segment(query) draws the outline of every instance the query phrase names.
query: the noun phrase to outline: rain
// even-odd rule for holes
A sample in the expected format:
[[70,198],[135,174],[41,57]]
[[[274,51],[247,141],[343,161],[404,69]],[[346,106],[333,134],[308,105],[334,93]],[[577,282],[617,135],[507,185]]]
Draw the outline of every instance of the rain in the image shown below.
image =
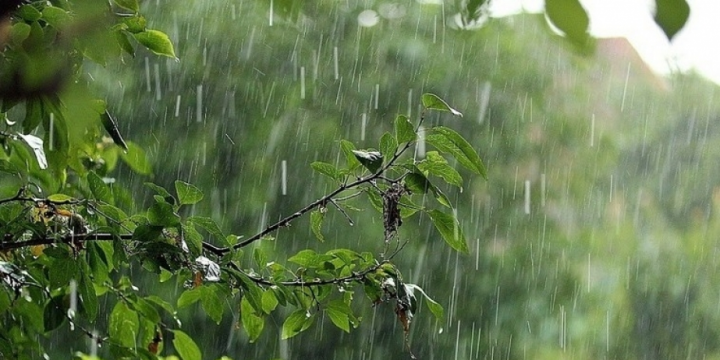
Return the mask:
[[[660,359],[720,357],[720,285],[717,281],[720,228],[720,92],[717,84],[693,71],[656,72],[625,37],[597,38],[589,55],[549,27],[545,14],[519,12],[508,16],[484,16],[468,22],[453,1],[260,1],[248,0],[173,2],[155,0],[140,3],[149,28],[164,31],[172,41],[177,59],[159,56],[139,46],[134,56],[125,53],[104,65],[87,61],[80,79],[105,101],[130,150],[114,156],[118,166],[102,181],[126,189],[115,193],[115,203],[130,215],[152,206],[158,194],[147,187],[148,181],[171,190],[178,180],[198,188],[205,196],[178,211],[181,218],[204,217],[214,220],[232,245],[243,242],[337,189],[340,185],[310,164],[321,162],[344,169],[348,152],[364,165],[383,160],[383,134],[394,134],[396,117],[404,114],[417,129],[417,139],[399,161],[417,162],[444,152],[433,145],[433,128],[441,126],[454,130],[469,142],[487,169],[487,179],[466,168],[461,159],[445,156],[462,179],[462,186],[454,186],[442,176],[428,177],[438,190],[411,194],[416,209],[400,201],[402,218],[392,238],[385,231],[385,214],[364,191],[352,188],[317,206],[317,215],[304,214],[228,256],[251,275],[269,274],[279,264],[304,272],[289,259],[308,248],[320,255],[337,248],[370,253],[381,262],[391,255],[404,283],[386,277],[381,289],[407,301],[408,313],[367,296],[362,285],[350,289],[339,283],[325,302],[304,308],[314,324],[294,337],[282,339],[283,323],[297,308],[279,305],[265,317],[262,334],[255,341],[243,327],[243,306],[237,293],[216,301],[225,311],[216,319],[200,300],[161,316],[164,356],[175,354],[170,330],[181,329],[197,342],[205,359],[436,359]],[[101,339],[116,304],[113,289],[97,287],[100,318],[95,324],[40,338],[51,358],[65,358],[77,352],[111,358]],[[131,280],[138,297],[154,295],[176,307],[185,290],[195,285],[133,261],[114,275]],[[188,266],[206,275],[195,280],[222,286],[223,259],[207,252]],[[321,306],[344,296],[351,298],[356,320],[346,333]],[[448,226],[450,235],[467,238],[467,254],[448,246],[430,213],[435,208],[459,220]],[[84,306],[78,294],[82,279],[70,281],[67,317],[73,320]],[[420,96],[429,92],[449,103],[449,111],[425,111]],[[151,164],[146,173],[117,159],[134,155],[138,146]],[[19,135],[35,152],[43,152],[40,136]],[[50,114],[48,145],[53,150],[55,118]],[[193,241],[186,233],[177,243],[188,253]],[[356,147],[343,153],[344,139]],[[345,185],[362,177],[350,174]],[[21,273],[8,264],[6,273]]]

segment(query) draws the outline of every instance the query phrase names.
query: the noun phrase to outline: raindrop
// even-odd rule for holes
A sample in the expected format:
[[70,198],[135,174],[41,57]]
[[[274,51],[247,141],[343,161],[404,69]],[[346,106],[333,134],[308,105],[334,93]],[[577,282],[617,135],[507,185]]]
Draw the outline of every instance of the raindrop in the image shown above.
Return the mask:
[[361,141],[364,141],[365,139],[366,128],[367,120],[367,115],[366,113],[362,113],[361,116]]
[[408,105],[407,116],[410,117],[411,117],[412,109],[413,89],[409,89],[408,94]]
[[338,52],[338,48],[336,45],[333,49],[333,53],[334,73],[334,79],[337,80],[339,79],[339,65]]
[[487,110],[490,98],[491,87],[491,83],[489,81],[485,81],[480,92],[480,97],[478,117],[478,123],[481,124],[485,117]]
[[203,85],[198,85],[196,95],[197,93],[196,103],[197,101],[196,110],[196,122],[200,123],[201,121],[202,123],[202,101]]
[[52,151],[54,150],[54,113],[50,113],[49,126],[49,150]]
[[595,128],[595,114],[593,113],[591,117],[591,122],[590,141],[590,147],[592,147],[594,146]]
[[301,81],[300,95],[301,99],[305,99],[306,90],[305,85],[305,67],[300,67],[300,83]]
[[155,84],[156,88],[156,100],[159,101],[161,100],[161,92],[160,81],[159,66],[156,62],[154,65]]
[[371,27],[376,25],[379,21],[379,17],[377,13],[373,10],[368,9],[361,12],[358,16],[358,22],[360,26],[365,27]]
[[527,180],[525,181],[524,208],[525,214],[530,214],[530,182],[531,181]]
[[181,102],[181,95],[177,95],[176,100],[175,113],[175,117],[179,117],[180,106]]
[[281,178],[282,195],[286,195],[287,193],[287,161],[282,159],[281,164],[281,174],[282,180]]
[[621,106],[621,112],[625,111],[624,110],[626,97],[628,84],[631,66],[631,65],[632,64],[628,63],[624,85],[623,90]]
[[547,174],[543,173],[541,175],[541,207],[545,207],[546,197],[546,175]]
[[269,26],[271,27],[273,26],[274,8],[274,4],[273,0],[270,0],[269,17]]
[[[70,305],[67,311],[67,316],[70,320],[74,320],[77,309],[77,282],[73,279],[69,282],[70,301]],[[71,330],[74,330],[74,322],[70,321]]]
[[147,92],[151,92],[151,85],[150,68],[149,61],[148,57],[145,57],[145,73],[147,88]]
[[424,129],[423,125],[418,127],[417,135],[416,154],[416,158],[422,159],[425,158],[425,136]]
[[375,88],[374,103],[374,109],[377,110],[378,108],[379,90],[379,84],[375,84]]

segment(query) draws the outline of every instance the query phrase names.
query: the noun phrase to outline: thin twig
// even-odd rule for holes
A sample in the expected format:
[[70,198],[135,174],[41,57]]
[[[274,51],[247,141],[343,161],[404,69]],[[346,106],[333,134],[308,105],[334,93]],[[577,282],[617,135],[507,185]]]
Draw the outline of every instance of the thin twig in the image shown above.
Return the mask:
[[331,203],[345,216],[348,221],[350,226],[353,226],[354,224],[354,223],[352,219],[343,208],[338,205],[334,199],[329,199],[330,203]]

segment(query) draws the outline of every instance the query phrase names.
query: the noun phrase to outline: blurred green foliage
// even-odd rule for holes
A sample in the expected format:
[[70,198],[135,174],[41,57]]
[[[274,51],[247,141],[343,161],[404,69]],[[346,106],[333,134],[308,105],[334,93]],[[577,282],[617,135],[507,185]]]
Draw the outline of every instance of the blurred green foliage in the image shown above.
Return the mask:
[[[444,125],[460,133],[479,152],[489,169],[487,182],[464,167],[460,157],[447,163],[465,181],[461,187],[439,186],[460,221],[469,256],[452,251],[426,217],[402,223],[399,236],[411,240],[393,261],[407,282],[416,284],[445,308],[442,312],[430,301],[416,304],[421,312],[408,332],[409,349],[421,358],[623,358],[718,358],[715,242],[720,230],[715,121],[720,113],[715,86],[692,75],[678,75],[666,81],[643,72],[642,64],[628,57],[613,61],[602,57],[602,44],[596,44],[597,58],[581,57],[547,29],[543,15],[525,15],[504,19],[489,19],[477,29],[467,29],[484,2],[470,1],[458,7],[459,21],[434,5],[363,4],[278,1],[272,11],[266,2],[143,4],[141,16],[120,20],[119,37],[87,40],[90,44],[113,44],[99,53],[123,54],[124,65],[87,53],[81,54],[105,66],[82,64],[91,77],[82,79],[62,98],[68,112],[92,101],[90,94],[103,94],[130,149],[126,154],[109,139],[98,144],[101,109],[79,110],[63,118],[86,121],[69,129],[93,129],[83,151],[68,152],[69,179],[42,171],[32,150],[22,142],[10,140],[14,165],[0,188],[8,199],[30,178],[60,203],[80,194],[106,203],[101,207],[75,204],[86,218],[112,233],[133,222],[135,239],[155,239],[162,228],[183,224],[187,245],[194,254],[202,249],[201,236],[216,246],[233,246],[334,189],[338,169],[357,158],[340,138],[356,144],[371,165],[370,150],[388,154],[394,146],[386,132],[400,144],[404,138],[402,113],[415,124],[423,105],[420,94],[436,92],[464,114],[462,121],[439,113],[427,116],[426,127]],[[119,342],[100,349],[120,358],[137,342],[158,347],[161,354],[211,358],[407,358],[399,315],[356,294],[351,309],[346,296],[331,299],[320,312],[310,303],[298,304],[299,310],[277,307],[285,293],[266,288],[259,292],[246,283],[242,273],[234,274],[244,295],[240,301],[219,284],[207,283],[188,291],[182,285],[195,274],[180,269],[183,255],[177,243],[142,242],[130,255],[156,259],[121,267],[126,261],[109,241],[89,244],[83,262],[55,248],[34,260],[32,252],[23,254],[29,276],[57,286],[82,273],[77,281],[84,317],[97,314],[99,327]],[[372,254],[383,252],[382,198],[352,198],[346,215],[331,206],[231,256],[244,269],[282,270],[280,264],[294,264],[295,277],[324,275],[307,260],[333,255],[332,264],[343,259],[334,249],[353,249],[369,266]],[[38,358],[37,344],[56,357],[90,350],[79,330],[70,331],[65,317],[70,290],[55,290],[44,308],[14,298],[7,287],[0,301],[5,316],[22,320],[29,332],[4,334],[1,340]],[[174,46],[167,59],[125,44],[129,38],[152,48],[152,36],[134,36],[148,27],[163,29]],[[42,101],[7,115],[12,120],[50,117]],[[379,15],[376,26],[360,27],[357,18],[368,7]],[[586,41],[584,26],[560,27],[569,39]],[[6,206],[4,218],[23,218],[23,206]],[[417,206],[438,205],[432,196],[415,199]],[[133,2],[115,1],[124,11],[138,12]],[[440,177],[457,186],[455,174],[444,170]],[[42,291],[31,286],[25,296],[43,298]],[[21,234],[25,229],[4,221],[5,228]],[[155,320],[166,325],[160,342]],[[432,133],[419,132],[427,144],[432,145]],[[378,269],[379,279],[386,279],[390,269]],[[426,169],[447,167],[427,160]],[[118,224],[103,216],[129,220]],[[85,305],[94,292],[99,301]],[[151,356],[150,349],[131,356]],[[172,266],[182,274],[171,278]],[[370,285],[365,293],[381,293]]]

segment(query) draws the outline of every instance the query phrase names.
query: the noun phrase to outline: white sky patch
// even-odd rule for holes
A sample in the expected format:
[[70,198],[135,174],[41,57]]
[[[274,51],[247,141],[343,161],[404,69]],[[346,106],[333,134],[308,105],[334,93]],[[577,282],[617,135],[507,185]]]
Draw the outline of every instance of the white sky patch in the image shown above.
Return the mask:
[[[720,0],[687,0],[690,6],[690,16],[684,28],[669,42],[661,30],[653,21],[654,0],[580,0],[590,17],[590,33],[596,37],[626,37],[633,45],[645,61],[658,73],[666,74],[674,70],[684,71],[694,69],[720,85],[720,43],[716,38],[720,31],[720,22],[717,17],[720,13]],[[543,8],[544,0],[494,0],[491,4],[492,16],[505,16],[524,12],[540,12]]]

